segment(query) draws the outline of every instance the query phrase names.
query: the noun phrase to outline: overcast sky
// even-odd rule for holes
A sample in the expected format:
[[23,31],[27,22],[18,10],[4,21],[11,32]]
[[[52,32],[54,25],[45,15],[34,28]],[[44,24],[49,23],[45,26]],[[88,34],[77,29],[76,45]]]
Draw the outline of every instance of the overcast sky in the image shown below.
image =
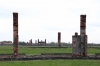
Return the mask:
[[57,41],[58,32],[61,32],[61,42],[72,42],[72,34],[73,36],[75,32],[79,32],[77,33],[80,34],[80,15],[82,14],[86,14],[86,33],[88,36],[88,42],[91,43],[100,43],[100,0],[0,0],[0,41],[6,40],[10,40],[13,41],[13,12],[18,12],[18,16],[19,30],[19,41],[24,41],[26,42],[32,39],[34,43],[37,39],[43,40],[47,39],[47,42],[57,42]]

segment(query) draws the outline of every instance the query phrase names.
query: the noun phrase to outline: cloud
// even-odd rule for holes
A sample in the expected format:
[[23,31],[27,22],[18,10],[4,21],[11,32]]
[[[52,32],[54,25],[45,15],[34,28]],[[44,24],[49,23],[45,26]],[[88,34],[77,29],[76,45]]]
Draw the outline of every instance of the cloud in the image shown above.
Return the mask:
[[[13,25],[13,20],[12,13],[14,12],[18,12],[19,20],[18,19],[19,23],[19,40],[22,41],[29,41],[32,37],[34,43],[35,41],[35,40],[39,38],[39,39],[44,40],[46,38],[49,42],[53,41],[57,42],[57,33],[60,32],[61,32],[61,37],[62,42],[72,42],[72,34],[73,36],[75,32],[79,32],[77,33],[80,34],[80,16],[81,14],[85,14],[87,15],[86,19],[87,23],[86,28],[87,29],[88,41],[91,42],[100,43],[98,39],[99,39],[100,30],[99,32],[100,27],[99,25],[100,19],[99,21],[100,14],[99,16],[100,9],[99,0],[80,0],[8,0],[0,0],[0,10],[1,8],[0,15],[0,27],[1,25],[0,31],[2,38],[0,40],[4,40],[4,39],[8,40],[12,40],[13,38],[12,36],[13,32],[13,28],[12,23]],[[5,33],[7,37],[8,34],[9,36],[9,38],[5,38]],[[95,38],[92,38],[93,37]]]

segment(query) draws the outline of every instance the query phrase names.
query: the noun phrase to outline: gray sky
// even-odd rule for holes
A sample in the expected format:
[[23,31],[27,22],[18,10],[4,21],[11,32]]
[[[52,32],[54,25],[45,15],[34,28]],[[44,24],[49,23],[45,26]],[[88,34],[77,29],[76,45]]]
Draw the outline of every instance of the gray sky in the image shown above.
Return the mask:
[[19,40],[22,41],[30,41],[28,40],[33,39],[33,42],[38,39],[43,40],[47,39],[47,43],[48,41],[50,42],[52,41],[57,42],[57,36],[58,32],[61,32],[61,41],[64,42],[72,42],[72,34],[73,36],[75,32],[79,32],[77,33],[80,34],[80,15],[82,14],[86,14],[86,33],[88,36],[88,42],[91,43],[100,43],[100,0],[0,0],[0,41],[7,40],[13,40],[13,12],[18,12],[19,32]]

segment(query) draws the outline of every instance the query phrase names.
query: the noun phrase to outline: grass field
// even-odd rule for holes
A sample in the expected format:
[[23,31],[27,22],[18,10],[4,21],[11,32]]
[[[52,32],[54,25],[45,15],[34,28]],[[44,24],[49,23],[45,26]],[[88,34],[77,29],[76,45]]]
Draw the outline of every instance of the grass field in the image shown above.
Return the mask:
[[[38,55],[36,54],[47,53],[72,53],[72,48],[59,48],[61,49],[57,48],[41,48],[27,47],[19,47],[19,53],[32,54],[34,54]],[[11,46],[0,46],[0,54],[8,54],[13,53],[13,47]],[[91,54],[100,53],[100,47],[89,47],[88,50],[88,54]]]
[[[100,60],[38,60],[34,61],[35,60],[31,61],[2,61],[0,62],[0,66],[100,66]],[[27,47],[19,47],[19,53],[31,54],[35,54],[36,56],[36,54],[47,53],[71,53],[72,51],[72,49],[70,48],[59,48],[61,49],[57,48],[41,48]],[[8,54],[13,53],[13,47],[11,46],[0,46],[0,54]],[[91,47],[93,48],[88,48],[88,54],[91,54],[100,53],[100,47]]]
[[34,61],[4,61],[0,62],[0,66],[100,66],[100,60],[38,60]]

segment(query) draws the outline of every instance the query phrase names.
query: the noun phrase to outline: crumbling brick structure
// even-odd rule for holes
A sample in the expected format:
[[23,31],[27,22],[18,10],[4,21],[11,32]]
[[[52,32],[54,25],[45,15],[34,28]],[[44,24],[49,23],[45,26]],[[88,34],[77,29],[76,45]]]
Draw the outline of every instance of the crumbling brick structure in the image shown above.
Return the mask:
[[46,38],[45,41],[41,41],[43,40],[39,41],[39,38],[38,40],[38,46],[42,44],[44,44],[45,47],[46,45]]
[[58,48],[62,47],[61,46],[61,34],[62,33],[58,32]]
[[72,52],[73,56],[87,56],[87,41],[86,28],[86,15],[80,15],[80,35],[77,34],[79,33],[75,33],[75,36],[72,36]]
[[13,50],[14,52],[13,53],[15,54],[13,54],[16,58],[18,55],[18,13],[14,12],[13,15],[13,48],[14,46]]

